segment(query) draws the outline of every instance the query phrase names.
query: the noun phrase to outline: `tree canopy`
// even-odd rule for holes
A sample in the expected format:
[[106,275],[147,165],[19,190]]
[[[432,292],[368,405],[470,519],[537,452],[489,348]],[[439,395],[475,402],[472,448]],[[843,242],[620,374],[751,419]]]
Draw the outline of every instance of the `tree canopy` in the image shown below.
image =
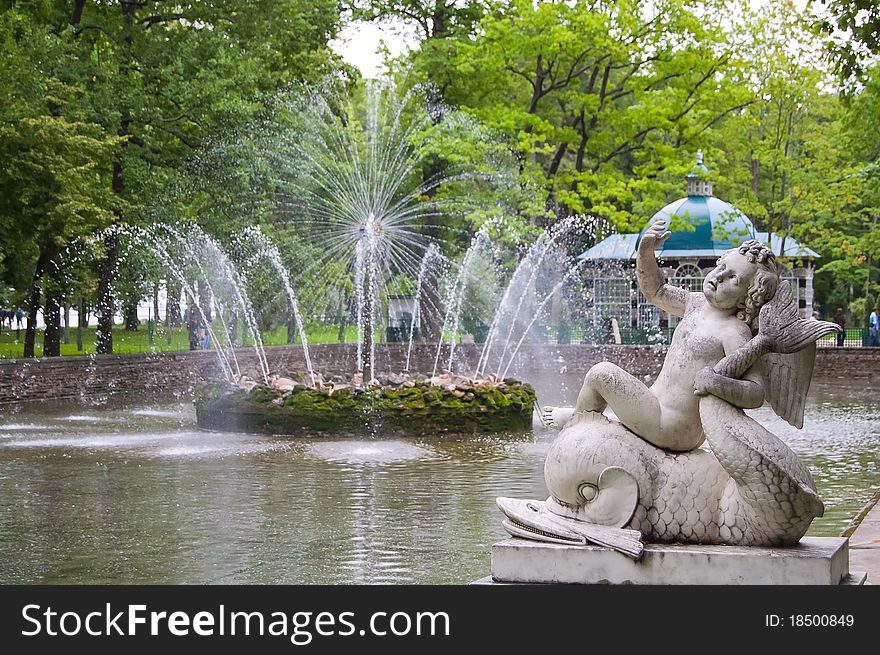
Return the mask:
[[[3,303],[23,305],[57,322],[57,307],[76,303],[101,317],[100,349],[112,351],[108,322],[121,304],[128,315],[140,301],[164,288],[172,300],[182,292],[166,261],[120,259],[114,227],[196,224],[247,263],[251,253],[239,236],[260,224],[271,234],[288,268],[307,270],[321,246],[283,223],[297,218],[278,203],[285,170],[268,156],[267,139],[283,138],[279,126],[298,122],[287,99],[328,78],[351,94],[349,108],[337,103],[333,120],[345,125],[367,99],[367,86],[329,47],[345,18],[407,24],[419,39],[414,49],[387,63],[399,91],[420,100],[404,111],[419,125],[407,134],[419,202],[444,209],[424,213],[413,234],[444,235],[442,250],[453,259],[466,249],[469,236],[482,227],[511,249],[534,238],[538,230],[574,215],[588,216],[595,229],[579,247],[614,231],[634,232],[661,206],[682,195],[682,179],[698,149],[705,151],[717,193],[749,215],[760,230],[810,246],[822,256],[814,284],[823,313],[844,305],[859,319],[880,295],[880,74],[876,3],[828,1],[799,12],[789,3],[769,3],[754,9],[745,0],[573,0],[569,1],[415,0],[206,0],[198,3],[161,0],[1,0],[0,10],[0,156],[0,275]],[[304,303],[310,313],[342,317],[356,282],[343,262],[333,261],[331,275],[309,275]],[[290,317],[270,282],[254,275],[255,295],[263,325],[283,324]],[[411,281],[400,279],[389,284],[404,289]]]

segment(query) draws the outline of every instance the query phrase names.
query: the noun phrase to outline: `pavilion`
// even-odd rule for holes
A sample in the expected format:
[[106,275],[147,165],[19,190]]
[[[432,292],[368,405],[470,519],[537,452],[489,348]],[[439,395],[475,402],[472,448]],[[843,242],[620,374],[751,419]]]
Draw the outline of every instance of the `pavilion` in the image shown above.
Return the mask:
[[[702,152],[698,151],[695,165],[686,176],[687,196],[670,203],[657,212],[639,233],[611,235],[579,256],[585,263],[588,304],[588,329],[595,335],[616,335],[603,338],[630,344],[667,340],[678,318],[669,316],[648,302],[639,290],[635,278],[635,259],[639,241],[646,228],[662,217],[669,220],[676,216],[686,221],[692,229],[674,231],[658,252],[658,258],[669,283],[694,291],[701,291],[704,276],[715,267],[718,256],[748,239],[757,239],[769,246],[776,256],[782,278],[790,283],[803,317],[813,316],[813,262],[820,257],[816,252],[800,244],[793,237],[757,231],[749,218],[730,204],[712,195],[713,189],[707,178],[709,172],[703,161]],[[613,331],[609,329],[613,323],[617,329]]]

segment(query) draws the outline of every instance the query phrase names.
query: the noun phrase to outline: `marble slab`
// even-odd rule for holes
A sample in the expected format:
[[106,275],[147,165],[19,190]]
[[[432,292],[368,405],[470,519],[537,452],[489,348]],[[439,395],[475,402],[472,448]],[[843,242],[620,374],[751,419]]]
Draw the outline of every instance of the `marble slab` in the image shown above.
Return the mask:
[[595,546],[573,546],[544,543],[517,538],[511,538],[493,545],[491,556],[491,577],[495,582],[592,584],[687,585],[840,585],[849,575],[848,539],[841,537],[804,537],[795,547],[775,548],[711,545],[647,544],[642,559],[637,562],[611,549]]

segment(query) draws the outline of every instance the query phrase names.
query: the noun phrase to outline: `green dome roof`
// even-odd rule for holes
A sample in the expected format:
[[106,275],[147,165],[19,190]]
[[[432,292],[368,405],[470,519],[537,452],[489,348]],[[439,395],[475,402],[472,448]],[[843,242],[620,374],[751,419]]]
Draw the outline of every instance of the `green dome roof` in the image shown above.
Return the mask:
[[665,257],[712,257],[717,256],[747,240],[755,238],[755,228],[748,217],[730,204],[711,195],[712,187],[705,179],[709,172],[702,160],[702,153],[698,151],[696,165],[687,176],[688,196],[672,202],[656,213],[639,234],[639,240],[648,226],[663,218],[669,224],[674,215],[690,223],[692,230],[675,230],[664,244],[660,252]]

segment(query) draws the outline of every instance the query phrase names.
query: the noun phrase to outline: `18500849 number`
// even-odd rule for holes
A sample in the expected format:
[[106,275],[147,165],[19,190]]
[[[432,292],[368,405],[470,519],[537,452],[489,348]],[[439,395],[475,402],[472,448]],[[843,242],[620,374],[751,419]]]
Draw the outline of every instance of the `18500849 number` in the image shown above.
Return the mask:
[[789,616],[789,625],[793,627],[852,627],[854,624],[854,616],[850,614],[843,614],[839,615],[829,614],[793,614]]

